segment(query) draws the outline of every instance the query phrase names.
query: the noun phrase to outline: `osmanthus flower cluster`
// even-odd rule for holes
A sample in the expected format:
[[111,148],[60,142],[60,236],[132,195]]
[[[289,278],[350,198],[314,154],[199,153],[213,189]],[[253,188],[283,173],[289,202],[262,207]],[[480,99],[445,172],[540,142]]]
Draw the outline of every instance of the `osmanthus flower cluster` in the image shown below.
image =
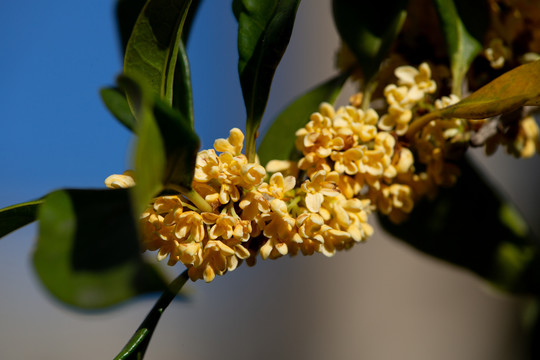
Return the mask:
[[[411,122],[418,116],[459,101],[456,96],[432,99],[437,87],[431,76],[430,67],[425,63],[416,68],[404,65],[394,70],[398,83],[388,85],[384,90],[386,108],[378,112],[373,109],[363,110],[354,105],[359,96],[354,97],[351,105],[335,108],[327,103],[321,104],[318,112],[312,114],[307,124],[296,132],[296,147],[303,155],[297,162],[272,160],[265,166],[250,162],[242,152],[245,135],[238,129],[231,129],[229,138],[216,140],[213,148],[198,153],[192,187],[209,205],[205,212],[180,194],[157,197],[141,215],[140,222],[144,249],[157,252],[158,261],[168,258],[169,266],[180,262],[187,266],[190,278],[211,281],[217,276],[233,270],[244,260],[252,265],[259,254],[264,259],[275,259],[285,255],[321,253],[329,257],[362,241],[374,233],[367,216],[374,211],[387,215],[396,223],[404,220],[422,197],[435,195],[438,186],[452,186],[460,172],[454,161],[467,146],[469,132],[477,128],[481,122],[459,119],[433,120],[411,138],[405,136]],[[134,186],[135,182],[132,173],[110,176],[106,181],[107,186],[113,188]]]

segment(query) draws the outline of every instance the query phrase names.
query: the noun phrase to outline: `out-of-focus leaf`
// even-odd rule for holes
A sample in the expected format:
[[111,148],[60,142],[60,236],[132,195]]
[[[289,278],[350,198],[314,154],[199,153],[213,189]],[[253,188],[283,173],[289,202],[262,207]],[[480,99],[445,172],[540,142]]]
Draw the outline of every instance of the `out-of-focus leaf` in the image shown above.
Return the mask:
[[117,120],[129,130],[134,131],[136,126],[136,122],[128,103],[124,93],[120,89],[116,88],[104,88],[100,90],[100,94],[103,101],[108,110],[113,114]]
[[135,173],[137,185],[134,189],[136,198],[137,210],[142,210],[152,197],[162,190],[164,185],[173,184],[190,191],[194,170],[196,157],[200,142],[192,127],[192,124],[177,111],[160,99],[144,86],[128,76],[121,76],[118,80],[119,84],[133,100],[134,107],[138,125],[136,132],[138,136],[137,145],[135,151]]
[[465,98],[455,104],[442,109],[431,112],[414,121],[410,126],[406,135],[409,139],[416,134],[419,130],[433,119],[448,118],[482,119],[512,112],[525,105],[540,106],[540,60],[534,62],[519,66],[503,74]]
[[33,258],[34,265],[41,282],[54,297],[67,304],[82,308],[102,308],[117,304],[140,294],[165,290],[166,284],[159,274],[149,265],[143,262],[139,248],[139,242],[128,190],[62,190],[49,194],[39,209],[39,237]]
[[266,107],[274,74],[277,67],[288,45],[292,31],[297,10],[300,0],[233,0],[233,10],[238,21],[238,46],[239,58],[238,67],[241,86],[247,114],[246,127],[246,153],[251,162],[255,160],[256,140],[259,126]]
[[191,77],[188,58],[183,43],[180,41],[179,48],[179,52],[177,60],[177,65],[175,69],[173,89],[173,93],[172,106],[179,111],[182,115],[189,123],[192,129],[194,128],[194,120],[193,103],[191,81]]
[[164,185],[171,184],[178,185],[187,190],[191,189],[197,153],[200,146],[200,141],[190,124],[180,113],[159,99],[156,99],[154,110],[154,115],[162,137],[165,149],[166,159],[166,164],[163,179]]
[[363,1],[333,0],[332,4],[334,21],[341,38],[354,54],[362,70],[366,83],[370,81],[378,71],[381,63],[383,61],[401,28],[406,17],[407,0],[375,1]]
[[318,110],[319,105],[323,102],[334,102],[348,77],[346,73],[338,75],[310,90],[306,93],[296,99],[290,104],[273,120],[272,124],[266,133],[257,151],[261,164],[265,165],[271,160],[286,160],[291,158],[295,150],[295,132],[308,122],[310,114]]
[[42,204],[43,200],[37,200],[14,205],[1,209],[0,210],[0,238],[36,220],[38,207]]
[[440,190],[434,201],[424,200],[416,205],[409,219],[405,222],[397,225],[392,223],[382,214],[379,219],[384,229],[394,236],[426,253],[467,269],[490,281],[497,288],[517,293],[540,293],[540,261],[538,240],[534,239],[529,229],[519,214],[509,202],[500,197],[491,185],[467,161],[460,164],[462,174],[454,187]]
[[[173,97],[173,83],[183,26],[191,0],[149,0],[144,7],[133,28],[132,33],[127,45],[124,61],[124,74],[142,79],[149,85],[151,91],[158,95],[170,105]],[[127,93],[130,105],[132,101]]]
[[[433,0],[441,23],[443,32],[447,45],[450,62],[453,81],[452,92],[457,95],[461,95],[461,87],[462,81],[473,60],[482,49],[482,43],[485,31],[472,31],[469,29],[474,28],[479,29],[478,24],[483,24],[487,27],[487,21],[485,21],[489,13],[489,9],[485,9],[486,5],[483,1],[440,0]],[[469,14],[474,14],[474,20],[466,16]],[[458,3],[462,6],[457,7]]]
[[118,355],[113,360],[138,360],[143,358],[153,333],[157,325],[162,314],[188,279],[187,269],[173,281],[158,300],[145,319],[141,324],[132,337]]
[[117,82],[131,100],[137,122],[137,127],[135,131],[138,136],[134,154],[134,168],[137,186],[133,190],[133,194],[135,198],[135,214],[140,214],[153,197],[163,189],[163,176],[165,167],[166,159],[164,144],[160,131],[153,114],[153,109],[155,100],[149,89],[128,76],[123,75],[118,78]]

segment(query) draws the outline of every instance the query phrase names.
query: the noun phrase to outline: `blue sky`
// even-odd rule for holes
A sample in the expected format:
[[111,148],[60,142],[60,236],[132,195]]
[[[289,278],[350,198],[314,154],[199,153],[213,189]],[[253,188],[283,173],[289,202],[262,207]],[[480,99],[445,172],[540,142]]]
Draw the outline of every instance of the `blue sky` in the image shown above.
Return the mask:
[[[67,187],[101,187],[108,174],[122,171],[130,165],[131,134],[117,123],[102,105],[98,92],[101,87],[114,84],[115,77],[121,72],[121,53],[114,16],[114,2],[110,0],[98,0],[90,2],[45,1],[4,1],[0,7],[0,28],[2,39],[0,98],[3,116],[0,122],[0,163],[1,169],[0,186],[8,191],[0,191],[0,206],[32,199],[58,188]],[[228,125],[223,120],[242,127],[243,111],[236,70],[235,35],[235,22],[230,12],[229,5],[221,1],[223,8],[216,7],[203,10],[213,27],[196,26],[193,35],[201,40],[191,42],[188,51],[193,62],[192,68],[195,99],[196,126],[205,146],[211,146],[211,138],[228,136]],[[218,43],[217,49],[208,45]],[[221,41],[215,42],[217,37],[222,37]]]

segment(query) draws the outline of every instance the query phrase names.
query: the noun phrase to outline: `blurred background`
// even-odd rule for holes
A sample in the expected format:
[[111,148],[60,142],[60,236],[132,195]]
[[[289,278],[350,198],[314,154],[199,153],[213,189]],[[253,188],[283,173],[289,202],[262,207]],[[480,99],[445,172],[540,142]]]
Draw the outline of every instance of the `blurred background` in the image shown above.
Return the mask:
[[[164,314],[147,352],[147,359],[329,359],[477,360],[520,359],[526,355],[527,340],[521,328],[527,299],[512,298],[496,292],[474,275],[426,256],[377,230],[369,241],[330,259],[319,255],[258,262],[252,269],[245,265],[209,284],[188,282],[188,301],[175,301]],[[2,110],[0,125],[0,207],[34,199],[58,188],[104,188],[103,181],[109,174],[120,173],[130,166],[131,134],[110,116],[99,99],[99,87],[112,85],[122,66],[112,0],[85,2],[61,0],[39,1],[0,1],[0,36],[2,47],[0,59],[0,102]],[[0,240],[0,359],[109,359],[118,353],[158,297],[148,296],[103,312],[80,312],[67,308],[52,299],[38,282],[30,262],[38,226],[31,225]],[[227,137],[230,127],[244,128],[244,108],[237,76],[236,24],[228,1],[207,0],[202,2],[188,48],[193,77],[196,129],[207,149],[217,137]],[[291,42],[275,78],[263,128],[292,98],[334,74],[334,56],[339,40],[332,22],[329,1],[304,1],[300,6]],[[500,151],[488,160],[480,153],[473,154],[492,180],[512,198],[538,232],[538,180],[539,158],[518,161]],[[170,269],[172,275],[182,272],[181,266]],[[346,90],[343,100],[352,94]]]

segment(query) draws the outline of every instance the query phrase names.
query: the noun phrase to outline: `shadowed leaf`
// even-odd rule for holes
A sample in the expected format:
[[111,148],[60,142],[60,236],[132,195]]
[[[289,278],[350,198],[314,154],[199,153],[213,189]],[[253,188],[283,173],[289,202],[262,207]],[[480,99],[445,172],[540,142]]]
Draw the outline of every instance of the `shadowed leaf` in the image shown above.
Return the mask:
[[[144,80],[149,86],[150,90],[165,100],[168,104],[172,104],[173,92],[173,83],[183,26],[191,1],[187,0],[148,0],[135,24],[125,52],[124,65],[124,73]],[[128,95],[128,102],[132,102]]]
[[100,94],[103,101],[108,110],[110,111],[117,120],[129,130],[134,131],[136,126],[136,122],[128,103],[124,93],[117,88],[104,88],[100,90]]
[[196,157],[200,144],[199,138],[195,133],[190,122],[179,113],[156,96],[149,90],[128,76],[121,76],[118,80],[119,84],[133,100],[133,104],[138,122],[138,127],[136,131],[138,138],[135,153],[135,173],[137,185],[134,189],[136,199],[137,209],[142,210],[150,202],[151,198],[163,189],[164,185],[173,184],[189,190],[191,187]]
[[0,210],[0,238],[36,220],[38,207],[42,204],[43,200],[37,200],[14,205],[1,209]]
[[246,153],[250,161],[254,161],[257,132],[266,107],[274,74],[277,67],[287,47],[292,31],[297,10],[300,0],[233,0],[233,10],[238,22],[238,47],[239,57],[238,68],[247,117],[246,124]]
[[440,190],[434,201],[424,200],[416,205],[409,219],[401,224],[393,224],[383,215],[379,216],[380,224],[392,235],[426,253],[467,269],[485,278],[498,288],[517,293],[540,293],[540,258],[538,250],[539,243],[532,235],[530,230],[514,207],[507,201],[501,198],[476,170],[467,161],[460,164],[462,174],[454,187]]
[[348,74],[340,74],[312,89],[292,102],[273,120],[272,124],[266,133],[257,151],[261,164],[265,165],[271,160],[289,160],[294,153],[295,149],[295,131],[302,127],[308,122],[310,114],[316,111],[322,102],[334,102],[348,77]]
[[406,16],[407,0],[375,1],[363,1],[333,0],[332,5],[334,21],[340,36],[354,54],[362,70],[366,82],[370,81],[378,71],[381,63],[387,54],[402,26]]
[[[433,0],[442,25],[443,33],[446,41],[450,62],[453,82],[452,91],[455,94],[460,95],[462,81],[473,60],[482,49],[482,43],[485,31],[484,31],[488,24],[487,14],[490,14],[483,1],[441,0]],[[467,14],[474,14],[474,18],[468,17]],[[471,31],[471,28],[481,30]]]
[[45,199],[39,210],[39,237],[33,258],[34,266],[41,281],[54,297],[67,304],[82,308],[101,308],[117,304],[140,294],[166,289],[166,284],[158,273],[149,265],[143,262],[140,251],[136,228],[128,190],[64,190],[51,193]]

